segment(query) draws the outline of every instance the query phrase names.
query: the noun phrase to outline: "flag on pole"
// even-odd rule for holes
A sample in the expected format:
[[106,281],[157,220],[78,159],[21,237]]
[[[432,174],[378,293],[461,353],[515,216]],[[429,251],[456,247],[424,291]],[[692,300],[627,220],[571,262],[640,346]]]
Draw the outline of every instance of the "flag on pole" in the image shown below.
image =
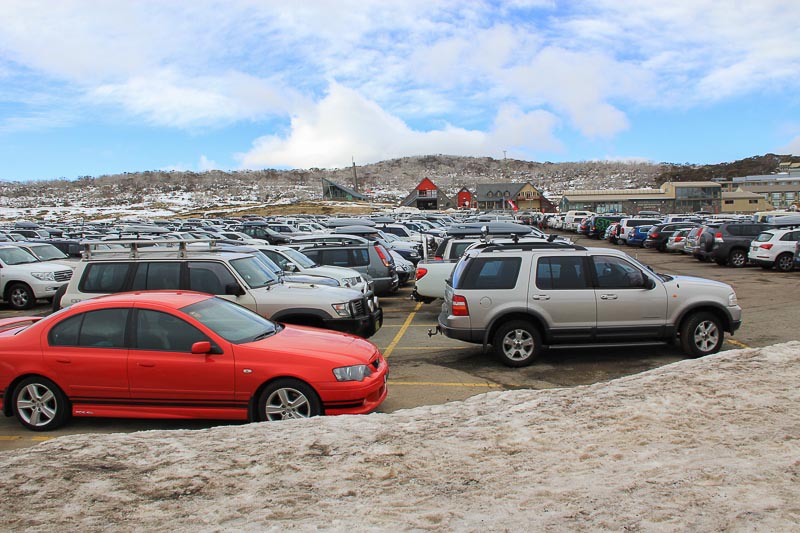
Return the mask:
[[508,204],[510,205],[513,211],[518,211],[518,207],[516,205],[511,199],[507,199]]

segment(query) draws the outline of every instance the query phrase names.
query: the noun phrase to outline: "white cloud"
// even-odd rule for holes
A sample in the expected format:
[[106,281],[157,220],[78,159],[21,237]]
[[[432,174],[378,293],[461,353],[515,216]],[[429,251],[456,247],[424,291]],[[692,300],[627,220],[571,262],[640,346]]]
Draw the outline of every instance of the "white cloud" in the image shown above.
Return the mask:
[[782,147],[777,150],[777,153],[782,154],[788,154],[793,155],[800,156],[800,134],[798,136],[792,139],[789,143]]
[[215,170],[219,169],[219,165],[214,161],[208,158],[204,155],[200,155],[200,160],[198,166],[198,170],[202,172],[202,171]]
[[503,107],[498,114],[494,125],[489,133],[448,126],[434,131],[415,131],[397,117],[387,113],[374,102],[366,99],[355,91],[334,83],[328,94],[317,106],[306,109],[293,116],[290,131],[286,137],[271,135],[258,138],[249,152],[237,155],[243,168],[273,167],[286,166],[300,168],[316,167],[329,168],[346,166],[353,158],[361,164],[412,154],[441,153],[456,155],[481,155],[498,152],[505,148],[529,151],[560,149],[560,143],[551,135],[558,119],[547,111],[524,112],[513,106]]

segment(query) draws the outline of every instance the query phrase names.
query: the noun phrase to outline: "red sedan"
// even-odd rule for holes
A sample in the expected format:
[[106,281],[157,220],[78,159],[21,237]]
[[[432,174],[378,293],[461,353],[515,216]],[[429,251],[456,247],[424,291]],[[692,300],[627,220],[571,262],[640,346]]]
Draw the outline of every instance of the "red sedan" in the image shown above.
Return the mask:
[[386,397],[387,363],[375,345],[365,339],[327,330],[275,323],[231,302],[205,294],[189,292],[153,291],[111,295],[80,303],[44,318],[33,317],[0,319],[0,395],[4,415],[15,415],[22,425],[34,431],[53,430],[71,417],[185,418],[261,421],[326,415],[367,413],[377,408]]

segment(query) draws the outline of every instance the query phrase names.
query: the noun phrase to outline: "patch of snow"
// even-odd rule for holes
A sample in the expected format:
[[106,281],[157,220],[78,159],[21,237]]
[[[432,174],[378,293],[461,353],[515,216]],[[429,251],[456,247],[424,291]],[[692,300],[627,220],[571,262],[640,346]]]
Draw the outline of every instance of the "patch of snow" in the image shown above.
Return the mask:
[[4,529],[13,530],[165,530],[188,531],[251,530],[440,530],[471,531],[590,530],[797,531],[800,518],[797,502],[800,471],[800,341],[759,349],[729,351],[697,360],[688,360],[613,381],[568,389],[491,392],[465,401],[382,414],[220,427],[197,431],[168,431],[60,437],[29,449],[0,454]]

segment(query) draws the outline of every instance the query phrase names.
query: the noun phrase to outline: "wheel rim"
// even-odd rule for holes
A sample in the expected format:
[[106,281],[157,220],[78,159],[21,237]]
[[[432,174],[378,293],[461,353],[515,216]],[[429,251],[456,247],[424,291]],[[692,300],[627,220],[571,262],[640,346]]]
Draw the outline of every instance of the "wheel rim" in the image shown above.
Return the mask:
[[737,267],[739,267],[744,265],[746,261],[746,257],[742,253],[736,252],[732,254],[731,259],[731,264]]
[[503,353],[509,360],[519,361],[527,359],[533,355],[534,347],[534,342],[533,338],[529,332],[523,329],[516,329],[509,332],[504,338],[502,344]]
[[777,264],[777,268],[782,271],[788,271],[792,270],[793,266],[793,256],[782,256],[778,258]]
[[48,425],[56,416],[58,412],[58,405],[54,392],[48,387],[38,383],[32,383],[23,388],[18,395],[16,404],[18,413],[22,420],[32,426],[39,427]]
[[698,350],[705,353],[714,349],[718,345],[720,332],[716,325],[713,321],[707,320],[698,324],[694,331],[694,343]]
[[16,288],[11,291],[10,300],[12,304],[17,307],[22,307],[26,306],[29,302],[29,296],[27,290],[20,288]]
[[311,416],[311,406],[307,397],[301,392],[292,388],[281,388],[270,394],[266,401],[265,411],[267,420],[271,421],[291,419],[308,418]]

